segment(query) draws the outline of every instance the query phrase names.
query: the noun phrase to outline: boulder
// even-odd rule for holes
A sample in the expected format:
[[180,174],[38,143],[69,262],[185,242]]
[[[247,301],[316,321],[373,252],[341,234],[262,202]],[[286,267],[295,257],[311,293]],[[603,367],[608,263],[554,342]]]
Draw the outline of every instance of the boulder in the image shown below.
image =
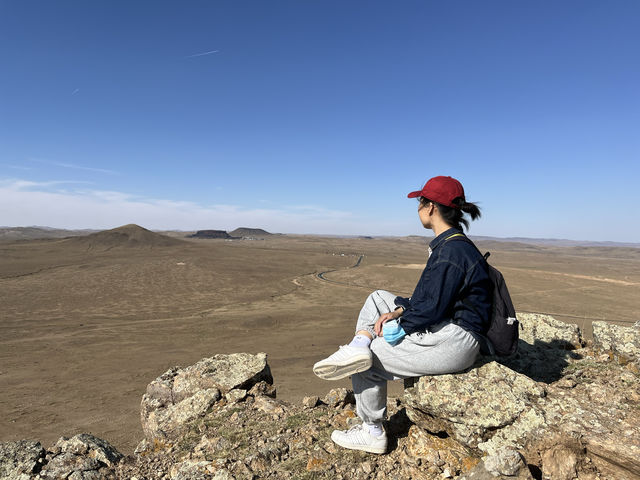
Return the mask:
[[505,447],[498,450],[495,454],[484,457],[480,463],[472,470],[458,479],[460,480],[499,480],[503,479],[520,480],[533,480],[533,477],[521,454],[515,449]]
[[302,400],[302,405],[307,408],[314,408],[320,404],[320,398],[317,396],[305,396]]
[[322,402],[330,407],[339,408],[343,407],[347,405],[355,405],[355,398],[353,390],[348,389],[339,387],[341,388],[335,388],[329,391],[325,397],[323,397]]
[[145,435],[148,440],[158,440],[170,443],[178,439],[184,432],[189,423],[204,416],[211,407],[221,398],[220,391],[214,388],[198,391],[191,396],[177,403],[156,407],[155,402],[143,400],[142,411],[142,424]]
[[[579,348],[568,333],[571,329],[560,328],[558,336],[563,342],[554,342],[551,338],[550,321],[545,318],[530,317],[527,321],[541,320],[545,327],[532,326],[531,330],[545,334],[545,341],[526,337],[531,343],[521,340],[523,347],[514,358],[494,360],[484,357],[470,370],[456,374],[422,377],[405,383],[405,400],[407,415],[416,425],[427,433],[451,436],[455,441],[479,453],[500,457],[505,448],[522,452],[529,462],[538,466],[544,478],[588,478],[596,471],[608,478],[624,479],[640,478],[640,378],[637,371],[609,360],[633,353],[637,329],[612,326],[594,327],[595,344],[603,351],[614,352],[617,338],[622,346],[611,355],[601,355],[588,348]],[[493,468],[485,462],[465,478],[483,478]],[[494,470],[495,475],[507,475]],[[549,363],[545,369],[545,357]]]
[[6,480],[28,480],[41,469],[45,454],[45,451],[40,443],[35,441],[21,440],[23,441],[8,442],[0,443],[0,478]]
[[[573,472],[586,468],[586,456],[596,469],[611,478],[622,479],[640,478],[640,414],[637,407],[640,396],[640,378],[636,374],[612,362],[596,363],[587,356],[571,365],[564,378],[546,387],[494,361],[460,374],[423,377],[405,391],[407,414],[416,425],[429,433],[444,432],[463,445],[490,455],[497,455],[504,447],[529,452],[549,475],[544,478],[575,478]],[[549,443],[549,438],[558,438],[554,443]]]
[[[576,386],[570,390],[553,384],[548,387],[549,394],[544,403],[545,414],[549,423],[556,429],[566,445],[573,438],[579,438],[582,447],[597,469],[611,478],[621,479],[640,478],[640,411],[637,406],[640,395],[640,376],[613,362],[594,363],[588,359],[576,364],[574,372],[570,374],[576,382]],[[568,457],[567,455],[547,454],[547,459]]]
[[62,437],[49,451],[47,455],[47,462],[40,473],[40,478],[44,480],[64,479],[83,480],[110,480],[116,478],[115,470],[123,455],[106,441],[85,433],[70,438]]
[[432,435],[413,424],[409,429],[407,437],[406,448],[408,454],[414,459],[419,459],[426,464],[442,464],[454,472],[466,472],[479,463],[480,460],[477,454],[469,448],[459,443],[451,437],[441,437],[436,435]]
[[640,367],[640,322],[632,327],[624,327],[601,321],[592,322],[594,349],[608,354],[616,361],[622,364],[627,364],[633,362]]
[[245,353],[218,355],[200,360],[195,364],[185,368],[173,367],[149,384],[141,402],[141,422],[146,439],[150,441],[172,442],[178,440],[191,422],[204,416],[217,401],[224,397],[230,401],[238,401],[244,398],[248,390],[262,382],[272,384],[273,380],[264,353],[253,355]]
[[254,397],[264,396],[272,398],[276,398],[277,394],[276,388],[273,384],[266,381],[260,381],[253,386],[248,392],[248,394]]
[[578,326],[560,321],[549,315],[529,313],[518,313],[517,317],[520,323],[520,332],[519,339],[531,345],[547,346],[549,348],[575,349],[580,348],[585,344],[580,330]]
[[[544,415],[536,402],[546,394],[544,387],[524,375],[518,373],[494,361],[460,374],[456,374],[421,377],[412,387],[405,389],[405,399],[408,417],[417,425],[431,432],[445,432],[463,445],[493,453],[502,446],[521,447],[532,434],[546,423]],[[491,442],[492,437],[499,435],[500,441]]]
[[580,452],[564,445],[558,445],[544,451],[541,455],[543,477],[555,480],[574,480],[577,476],[577,467],[580,455]]
[[484,468],[495,476],[517,477],[520,478],[532,478],[522,456],[517,450],[509,448],[501,448],[492,455],[483,458]]

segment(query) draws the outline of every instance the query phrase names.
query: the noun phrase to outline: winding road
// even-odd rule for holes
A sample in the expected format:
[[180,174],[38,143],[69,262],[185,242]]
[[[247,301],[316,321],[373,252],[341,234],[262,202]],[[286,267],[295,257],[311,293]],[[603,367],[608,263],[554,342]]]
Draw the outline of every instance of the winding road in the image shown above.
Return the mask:
[[365,286],[348,283],[329,279],[324,276],[326,274],[340,270],[352,269],[359,267],[364,257],[364,254],[361,254],[355,264],[351,266],[341,269],[334,269],[321,272],[315,275],[317,278],[323,281],[335,284],[360,287],[365,288]]

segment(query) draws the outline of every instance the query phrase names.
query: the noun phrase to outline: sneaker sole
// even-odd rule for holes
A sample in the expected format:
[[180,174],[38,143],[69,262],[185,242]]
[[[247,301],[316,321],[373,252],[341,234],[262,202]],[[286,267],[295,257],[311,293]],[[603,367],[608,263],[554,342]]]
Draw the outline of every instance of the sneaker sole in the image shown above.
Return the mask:
[[387,446],[379,447],[371,446],[367,445],[353,444],[341,441],[338,436],[335,439],[332,433],[331,439],[334,443],[344,448],[363,451],[370,453],[379,454],[385,454],[387,450]]
[[371,366],[372,362],[370,356],[365,355],[364,355],[350,359],[349,363],[329,363],[323,364],[319,362],[314,365],[313,370],[314,374],[319,377],[326,380],[337,380],[345,378],[353,374],[362,372],[368,370]]

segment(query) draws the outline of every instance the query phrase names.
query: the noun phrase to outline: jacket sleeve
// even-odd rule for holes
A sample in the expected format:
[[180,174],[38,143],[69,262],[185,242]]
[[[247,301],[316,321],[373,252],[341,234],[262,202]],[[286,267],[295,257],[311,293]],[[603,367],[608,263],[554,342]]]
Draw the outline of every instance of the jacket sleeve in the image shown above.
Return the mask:
[[452,318],[453,313],[452,309],[460,289],[464,281],[465,272],[459,267],[449,262],[444,261],[426,267],[409,302],[409,307],[401,317],[400,324],[407,334],[419,331],[425,331],[427,327],[448,319]]
[[397,308],[398,307],[402,306],[405,310],[405,311],[409,309],[410,305],[410,297],[405,297],[397,296],[394,301],[394,302]]

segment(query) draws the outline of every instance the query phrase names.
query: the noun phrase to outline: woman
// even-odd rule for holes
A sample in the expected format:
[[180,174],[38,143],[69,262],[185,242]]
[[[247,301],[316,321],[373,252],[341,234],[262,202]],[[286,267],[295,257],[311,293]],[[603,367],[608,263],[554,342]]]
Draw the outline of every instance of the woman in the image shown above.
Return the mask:
[[491,305],[491,286],[485,261],[472,243],[463,235],[462,226],[469,228],[465,213],[474,220],[480,216],[479,207],[465,200],[464,189],[460,182],[452,177],[438,176],[429,180],[421,190],[409,193],[408,198],[419,198],[418,214],[424,228],[433,230],[435,238],[430,244],[427,264],[411,297],[404,298],[382,290],[375,291],[367,299],[359,315],[354,339],[329,357],[316,363],[313,368],[315,375],[328,380],[337,380],[351,375],[356,401],[357,413],[363,423],[345,431],[334,431],[331,439],[342,447],[376,453],[386,453],[387,438],[382,425],[386,412],[387,394],[387,381],[410,377],[458,372],[470,367],[474,362],[479,350],[478,341],[488,328]]

